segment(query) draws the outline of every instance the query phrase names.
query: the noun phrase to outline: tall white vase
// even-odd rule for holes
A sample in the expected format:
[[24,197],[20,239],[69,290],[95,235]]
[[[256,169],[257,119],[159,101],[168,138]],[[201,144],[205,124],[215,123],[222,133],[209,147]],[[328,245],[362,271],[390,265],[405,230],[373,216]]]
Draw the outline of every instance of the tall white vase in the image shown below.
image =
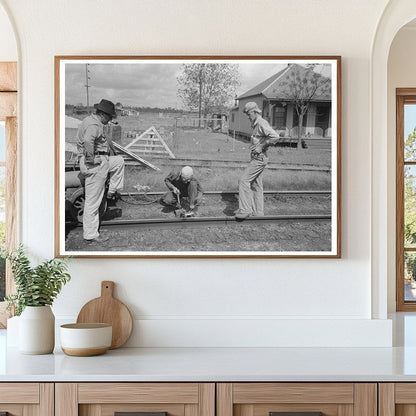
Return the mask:
[[53,352],[55,336],[55,318],[50,306],[26,306],[21,315],[19,321],[19,351],[24,354],[48,354]]

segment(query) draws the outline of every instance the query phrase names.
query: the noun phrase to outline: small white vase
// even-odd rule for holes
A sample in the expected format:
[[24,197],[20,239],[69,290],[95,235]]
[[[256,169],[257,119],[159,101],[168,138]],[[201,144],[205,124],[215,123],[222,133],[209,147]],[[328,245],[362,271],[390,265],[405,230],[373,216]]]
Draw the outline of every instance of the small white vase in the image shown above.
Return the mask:
[[50,306],[26,306],[21,315],[19,321],[19,352],[26,354],[48,354],[53,352],[55,339],[55,318]]

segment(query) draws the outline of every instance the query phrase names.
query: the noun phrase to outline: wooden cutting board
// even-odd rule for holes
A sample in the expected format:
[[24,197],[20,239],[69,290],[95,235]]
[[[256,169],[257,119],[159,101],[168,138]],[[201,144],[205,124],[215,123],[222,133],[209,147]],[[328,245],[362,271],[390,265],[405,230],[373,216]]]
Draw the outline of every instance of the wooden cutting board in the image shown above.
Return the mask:
[[78,315],[77,319],[77,323],[107,323],[112,325],[112,340],[111,349],[117,348],[123,345],[130,337],[132,330],[132,317],[127,307],[120,301],[113,297],[113,293],[115,284],[111,281],[103,281],[101,284],[101,296],[90,301],[83,306]]

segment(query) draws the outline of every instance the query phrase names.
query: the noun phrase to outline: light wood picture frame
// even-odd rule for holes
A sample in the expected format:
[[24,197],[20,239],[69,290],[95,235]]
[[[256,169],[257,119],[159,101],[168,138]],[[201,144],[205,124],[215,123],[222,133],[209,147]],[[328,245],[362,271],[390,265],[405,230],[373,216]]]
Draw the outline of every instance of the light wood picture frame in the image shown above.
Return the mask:
[[[339,258],[341,254],[341,56],[55,56],[55,256],[165,258],[170,257],[213,258]],[[103,112],[112,116],[107,120]]]

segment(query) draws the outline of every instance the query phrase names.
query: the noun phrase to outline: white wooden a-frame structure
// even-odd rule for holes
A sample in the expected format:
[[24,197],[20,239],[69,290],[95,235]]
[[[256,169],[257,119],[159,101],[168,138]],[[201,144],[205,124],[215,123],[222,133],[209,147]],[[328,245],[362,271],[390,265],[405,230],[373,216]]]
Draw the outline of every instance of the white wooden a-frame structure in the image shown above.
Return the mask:
[[169,148],[154,126],[152,126],[140,135],[136,136],[134,140],[124,147],[134,153],[142,154],[146,154],[158,157],[167,157],[175,159],[175,156]]
[[124,147],[115,142],[113,142],[113,146],[127,159],[129,160],[133,160],[154,170],[159,171],[160,171],[160,168],[159,168],[135,154],[131,152]]

